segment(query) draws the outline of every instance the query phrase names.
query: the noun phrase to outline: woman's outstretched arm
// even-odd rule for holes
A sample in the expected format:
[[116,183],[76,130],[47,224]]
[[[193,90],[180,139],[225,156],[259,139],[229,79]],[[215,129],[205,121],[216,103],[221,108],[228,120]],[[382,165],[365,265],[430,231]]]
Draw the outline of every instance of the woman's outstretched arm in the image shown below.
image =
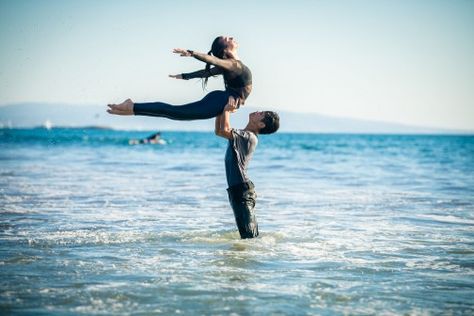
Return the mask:
[[235,72],[240,70],[240,64],[234,59],[221,59],[214,56],[190,50],[186,50],[177,48],[172,51],[184,57],[193,57],[201,61],[217,66],[226,70]]

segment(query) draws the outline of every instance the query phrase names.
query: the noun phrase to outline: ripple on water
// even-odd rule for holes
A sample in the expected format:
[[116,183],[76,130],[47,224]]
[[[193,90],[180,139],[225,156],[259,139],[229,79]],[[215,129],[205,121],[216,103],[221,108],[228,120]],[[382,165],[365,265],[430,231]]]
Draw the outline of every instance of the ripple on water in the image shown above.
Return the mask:
[[[262,154],[254,156],[249,172],[257,188],[257,215],[261,236],[252,240],[240,240],[227,199],[223,163],[224,147],[204,135],[186,136],[188,144],[196,136],[200,145],[184,148],[177,133],[173,145],[159,150],[126,146],[127,135],[110,131],[100,140],[89,134],[87,140],[65,145],[31,146],[27,148],[14,144],[2,154],[17,157],[2,164],[0,187],[1,212],[0,235],[0,306],[13,313],[102,314],[263,314],[472,314],[474,256],[472,226],[473,195],[472,160],[468,158],[473,146],[458,138],[450,138],[344,135],[282,135],[278,140],[262,139]],[[114,145],[102,143],[117,136],[120,141]],[[451,159],[440,159],[449,152]]]

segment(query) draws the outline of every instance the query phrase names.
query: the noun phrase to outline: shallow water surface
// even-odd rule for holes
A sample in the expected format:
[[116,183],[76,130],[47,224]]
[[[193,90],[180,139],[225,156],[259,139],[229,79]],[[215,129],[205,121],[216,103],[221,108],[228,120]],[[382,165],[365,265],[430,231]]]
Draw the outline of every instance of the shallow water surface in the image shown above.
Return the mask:
[[174,314],[249,315],[284,314],[288,315],[371,314],[474,314],[474,136],[425,136],[282,134],[262,137],[248,172],[258,191],[257,214],[261,236],[253,240],[240,240],[227,199],[223,159],[226,143],[210,133],[163,133],[168,145],[128,146],[128,138],[144,137],[147,133],[103,130],[59,129],[0,130],[0,308],[3,314]]

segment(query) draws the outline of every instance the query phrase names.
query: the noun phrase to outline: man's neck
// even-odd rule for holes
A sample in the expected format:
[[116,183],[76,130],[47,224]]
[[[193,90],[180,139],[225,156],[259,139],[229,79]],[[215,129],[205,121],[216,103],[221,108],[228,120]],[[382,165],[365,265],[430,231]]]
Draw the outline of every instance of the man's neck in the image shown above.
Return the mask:
[[244,130],[252,132],[257,135],[258,135],[259,130],[260,129],[249,122],[247,126],[244,129]]

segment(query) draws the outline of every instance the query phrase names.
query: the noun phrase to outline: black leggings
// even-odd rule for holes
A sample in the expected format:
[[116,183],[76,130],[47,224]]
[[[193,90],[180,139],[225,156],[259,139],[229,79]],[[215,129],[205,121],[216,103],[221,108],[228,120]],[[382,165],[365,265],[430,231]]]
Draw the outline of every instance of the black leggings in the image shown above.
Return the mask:
[[257,196],[255,192],[253,183],[250,181],[227,188],[230,203],[232,207],[239,232],[242,239],[253,238],[257,237],[259,234],[257,221],[255,215],[255,205]]
[[223,110],[228,101],[230,94],[226,91],[217,90],[209,93],[200,101],[178,106],[160,102],[139,103],[135,103],[133,111],[135,115],[155,116],[168,118],[174,120],[192,120],[207,119],[215,117],[224,111]]

